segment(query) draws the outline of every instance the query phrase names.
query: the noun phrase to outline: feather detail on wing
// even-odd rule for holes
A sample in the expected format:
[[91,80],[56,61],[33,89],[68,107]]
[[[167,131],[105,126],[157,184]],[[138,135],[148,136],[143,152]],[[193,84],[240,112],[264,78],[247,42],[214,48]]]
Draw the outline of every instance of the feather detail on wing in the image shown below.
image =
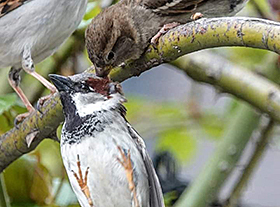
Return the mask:
[[12,11],[17,8],[24,4],[24,3],[29,0],[0,0],[0,17],[1,17]]
[[149,184],[150,186],[150,207],[164,207],[164,202],[163,198],[162,191],[158,178],[155,171],[151,160],[148,154],[147,153],[144,141],[131,125],[127,122],[128,129],[131,136],[135,142],[135,143],[143,158],[144,163],[147,171]]
[[198,4],[206,0],[155,0],[138,0],[138,3],[143,6],[149,9],[151,9],[156,13],[163,15],[173,15],[191,12],[194,12],[197,7]]

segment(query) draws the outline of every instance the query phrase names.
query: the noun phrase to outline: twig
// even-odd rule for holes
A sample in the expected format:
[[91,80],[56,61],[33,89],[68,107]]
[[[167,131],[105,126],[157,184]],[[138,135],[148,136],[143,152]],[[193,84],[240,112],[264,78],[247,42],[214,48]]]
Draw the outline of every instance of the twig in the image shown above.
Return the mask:
[[[267,79],[264,75],[260,75],[235,64],[217,55],[212,54],[208,52],[204,52],[197,56],[193,55],[179,59],[173,62],[174,65],[182,70],[193,79],[197,81],[210,84],[218,89],[220,93],[228,93],[234,95],[239,98],[246,101],[259,109],[259,110],[268,114],[275,120],[280,121],[280,106],[278,96],[280,99],[280,90],[279,85]],[[269,77],[272,79],[276,77]]]
[[3,207],[11,207],[9,200],[8,194],[7,193],[5,184],[4,179],[4,175],[2,174],[0,174],[0,206]]
[[62,188],[64,184],[65,178],[65,173],[63,173],[61,178],[59,179],[60,181],[58,182],[60,182],[56,190],[52,196],[50,202],[50,204],[54,204],[56,200],[59,195],[59,192],[60,194]]
[[244,170],[238,181],[235,186],[229,198],[225,207],[233,207],[237,206],[239,200],[241,195],[246,187],[253,173],[260,162],[262,156],[266,149],[271,133],[272,132],[275,125],[273,120],[271,118],[268,124],[263,130],[261,134],[260,140],[256,143],[256,146],[250,159],[248,164]]
[[261,8],[259,4],[254,0],[251,0],[250,2],[254,7],[254,8],[261,18],[268,19],[268,20],[272,20],[273,19],[268,16],[267,15],[264,11],[263,13],[263,8]]

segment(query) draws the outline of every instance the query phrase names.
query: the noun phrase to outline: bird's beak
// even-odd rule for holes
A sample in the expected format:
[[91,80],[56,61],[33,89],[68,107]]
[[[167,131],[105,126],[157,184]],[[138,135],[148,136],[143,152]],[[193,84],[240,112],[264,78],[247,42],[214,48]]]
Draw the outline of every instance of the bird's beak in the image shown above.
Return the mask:
[[51,80],[59,92],[63,91],[67,91],[71,90],[71,89],[73,86],[73,81],[69,78],[67,77],[54,74],[50,74],[49,76]]

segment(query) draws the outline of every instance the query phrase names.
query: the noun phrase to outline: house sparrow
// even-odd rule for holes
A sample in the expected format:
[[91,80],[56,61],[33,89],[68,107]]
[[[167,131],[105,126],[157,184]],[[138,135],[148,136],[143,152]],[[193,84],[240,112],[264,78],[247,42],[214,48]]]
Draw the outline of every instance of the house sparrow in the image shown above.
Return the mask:
[[103,11],[93,19],[86,31],[86,45],[89,57],[92,62],[95,65],[97,76],[105,76],[109,73],[111,68],[117,66],[127,60],[132,59],[138,59],[149,44],[152,37],[155,36],[152,42],[155,43],[158,37],[167,30],[180,24],[183,24],[203,16],[208,17],[230,16],[238,12],[245,4],[248,0],[121,0],[116,4]]
[[162,192],[158,179],[147,151],[143,140],[140,136],[127,121],[125,117],[126,110],[122,103],[126,101],[119,84],[112,82],[107,78],[102,78],[89,74],[80,74],[71,77],[67,77],[56,75],[49,76],[59,92],[65,117],[65,122],[62,129],[61,138],[61,152],[64,164],[72,187],[82,207],[87,207],[91,206],[98,207],[113,207],[117,206],[122,207],[164,207]]
[[42,76],[35,72],[34,67],[34,63],[38,63],[53,54],[57,49],[74,31],[78,26],[86,10],[87,0],[0,0],[0,68],[8,67],[12,67],[9,73],[9,82],[13,89],[15,90],[22,100],[29,112],[33,111],[34,109],[19,86],[20,80],[19,72],[23,69],[38,80],[54,93],[56,90],[54,86]]

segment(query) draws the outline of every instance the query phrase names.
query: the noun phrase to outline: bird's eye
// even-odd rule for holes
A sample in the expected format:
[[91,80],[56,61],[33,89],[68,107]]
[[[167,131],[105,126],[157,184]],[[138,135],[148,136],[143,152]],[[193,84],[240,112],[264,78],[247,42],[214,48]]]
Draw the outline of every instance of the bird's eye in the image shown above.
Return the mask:
[[114,59],[115,57],[115,53],[112,51],[110,51],[107,56],[107,60],[110,61]]
[[83,83],[81,86],[82,89],[86,89],[86,87]]
[[86,82],[79,82],[81,83],[76,83],[75,86],[75,90],[81,92],[86,92],[90,91],[89,87],[87,87],[89,86],[84,83]]

